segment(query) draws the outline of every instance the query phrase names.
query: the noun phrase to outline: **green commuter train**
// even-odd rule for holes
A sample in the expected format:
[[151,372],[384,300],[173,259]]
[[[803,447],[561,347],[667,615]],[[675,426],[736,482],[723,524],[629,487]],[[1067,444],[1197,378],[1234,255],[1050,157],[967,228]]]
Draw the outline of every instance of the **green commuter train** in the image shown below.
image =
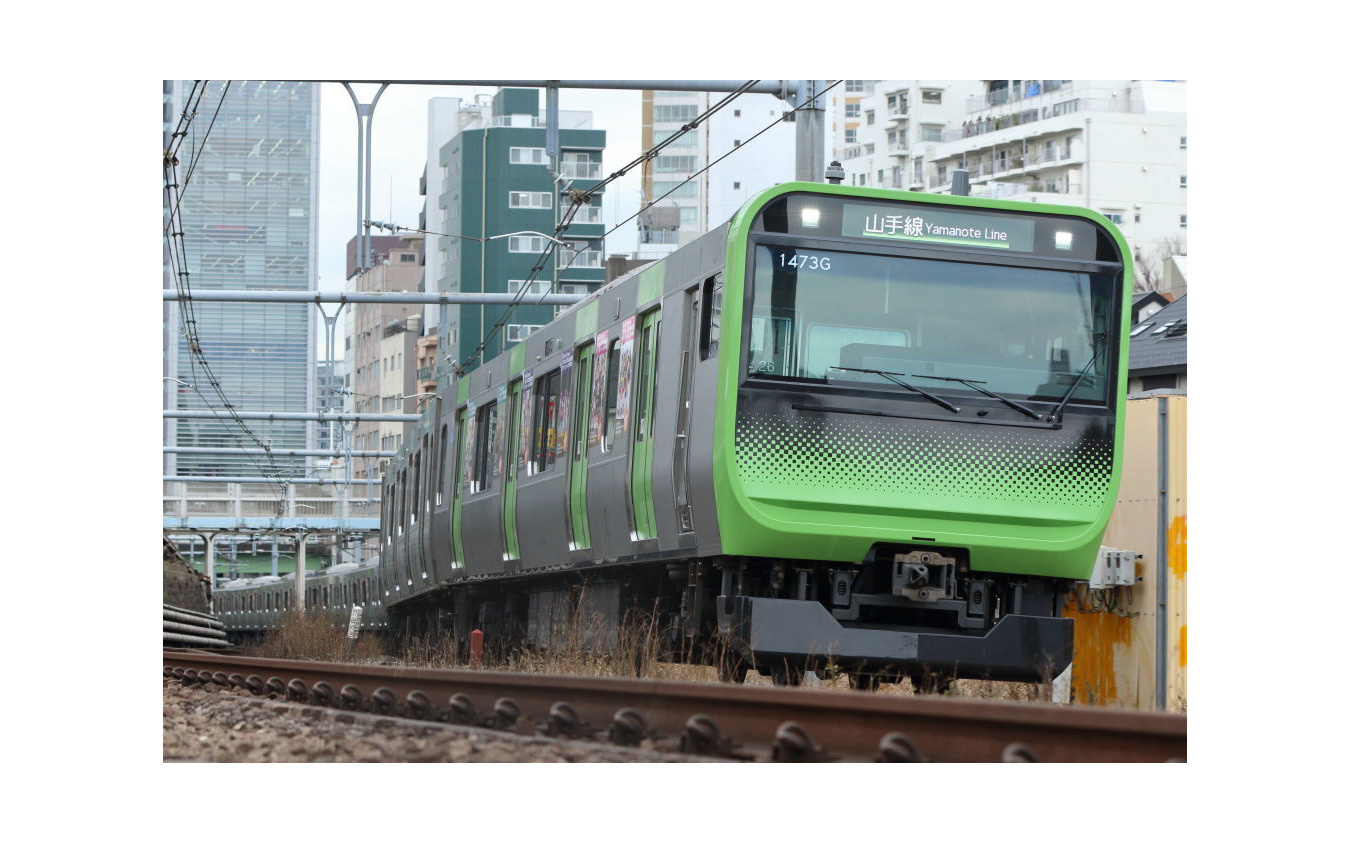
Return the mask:
[[942,688],[957,676],[1043,682],[1072,662],[1073,621],[1059,616],[1061,595],[1091,572],[1119,485],[1131,264],[1122,234],[1100,215],[1082,208],[794,182],[755,195],[728,223],[661,259],[610,282],[504,353],[461,377],[444,376],[435,400],[386,474],[378,580],[391,628],[448,624],[463,642],[478,628],[491,644],[550,648],[579,614],[596,627],[589,644],[612,647],[625,617],[637,610],[661,636],[666,659],[717,663],[725,680],[739,681],[751,667],[790,685],[808,671],[832,665],[864,688],[909,677],[921,691]]

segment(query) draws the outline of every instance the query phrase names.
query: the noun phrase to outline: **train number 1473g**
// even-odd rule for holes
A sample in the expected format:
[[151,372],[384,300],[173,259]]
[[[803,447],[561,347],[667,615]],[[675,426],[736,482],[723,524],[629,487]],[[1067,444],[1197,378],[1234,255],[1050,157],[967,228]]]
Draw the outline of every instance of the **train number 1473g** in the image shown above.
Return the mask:
[[787,268],[818,270],[827,271],[831,269],[831,260],[829,256],[807,255],[795,255],[789,258],[785,252],[779,254],[780,267]]

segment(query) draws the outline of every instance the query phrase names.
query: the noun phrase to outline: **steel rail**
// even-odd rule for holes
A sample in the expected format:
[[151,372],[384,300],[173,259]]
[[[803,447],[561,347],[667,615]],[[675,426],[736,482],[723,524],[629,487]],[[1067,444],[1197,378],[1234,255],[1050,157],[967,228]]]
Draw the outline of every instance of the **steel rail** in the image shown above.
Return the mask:
[[259,694],[272,693],[311,703],[325,702],[367,711],[441,719],[474,718],[464,723],[509,726],[517,720],[538,725],[546,732],[587,739],[606,734],[677,739],[687,750],[715,755],[739,752],[786,761],[933,761],[1158,762],[1186,758],[1186,715],[935,697],[903,697],[868,693],[672,682],[646,679],[578,677],[485,671],[375,666],[242,657],[164,650],[164,672],[188,681],[246,686]]

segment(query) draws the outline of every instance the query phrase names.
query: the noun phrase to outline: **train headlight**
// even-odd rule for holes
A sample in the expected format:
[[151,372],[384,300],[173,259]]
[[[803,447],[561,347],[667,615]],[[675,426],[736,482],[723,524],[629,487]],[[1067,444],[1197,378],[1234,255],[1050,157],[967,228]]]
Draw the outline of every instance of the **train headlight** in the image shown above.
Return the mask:
[[801,209],[801,220],[803,227],[810,228],[818,228],[820,221],[820,209],[811,207],[806,207]]
[[1073,236],[1071,232],[1063,231],[1057,231],[1055,234],[1055,248],[1061,250],[1068,250],[1072,248],[1072,242]]

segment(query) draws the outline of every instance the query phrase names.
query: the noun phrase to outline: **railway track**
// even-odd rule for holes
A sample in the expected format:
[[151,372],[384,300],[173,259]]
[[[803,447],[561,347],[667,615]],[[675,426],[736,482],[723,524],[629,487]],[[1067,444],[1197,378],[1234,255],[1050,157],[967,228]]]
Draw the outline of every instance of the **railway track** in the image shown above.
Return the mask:
[[642,746],[737,759],[786,761],[1081,762],[1144,762],[1185,761],[1187,718],[1183,715],[934,697],[914,698],[847,692],[687,683],[639,679],[556,676],[470,670],[450,670],[252,658],[224,654],[165,649],[164,673],[188,683],[242,687],[258,694],[353,711],[572,739],[608,741],[618,746]]

